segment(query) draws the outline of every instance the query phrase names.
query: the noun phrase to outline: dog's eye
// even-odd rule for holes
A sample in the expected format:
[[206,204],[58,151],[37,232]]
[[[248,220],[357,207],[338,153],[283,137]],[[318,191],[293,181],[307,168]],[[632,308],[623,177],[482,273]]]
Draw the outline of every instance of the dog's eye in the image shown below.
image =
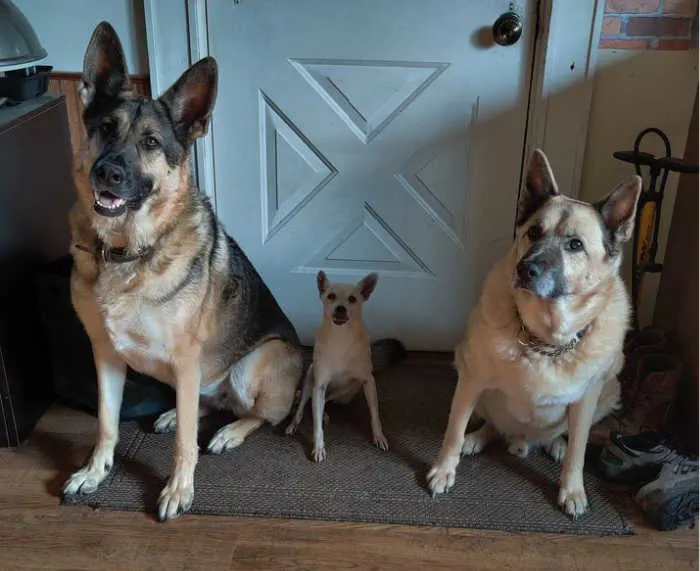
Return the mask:
[[532,241],[535,241],[542,237],[542,230],[540,226],[538,225],[533,225],[528,229],[527,234],[528,238]]
[[102,136],[108,137],[112,135],[115,131],[115,123],[112,121],[104,121],[99,126],[99,130]]
[[336,298],[336,294],[335,294],[331,292],[327,295],[327,299],[330,301],[334,301]]
[[583,249],[583,244],[581,240],[577,238],[572,238],[567,242],[566,247],[569,251],[579,251]]
[[160,145],[159,141],[154,137],[150,136],[143,138],[142,144],[143,146],[146,150],[153,150],[157,149]]
[[355,296],[351,295],[348,299],[349,303],[355,303],[357,300]]

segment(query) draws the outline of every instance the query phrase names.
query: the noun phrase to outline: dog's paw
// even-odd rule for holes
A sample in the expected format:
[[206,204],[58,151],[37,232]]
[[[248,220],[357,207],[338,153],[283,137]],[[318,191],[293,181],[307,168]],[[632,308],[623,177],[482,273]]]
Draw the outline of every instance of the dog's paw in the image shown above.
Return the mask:
[[216,434],[212,438],[207,447],[207,452],[214,454],[220,454],[238,447],[245,440],[245,435],[233,424],[225,426],[218,430]]
[[566,455],[568,447],[567,443],[561,436],[548,444],[545,448],[545,452],[555,461],[561,463]]
[[462,448],[462,455],[475,455],[480,453],[485,447],[489,443],[490,439],[479,430],[465,435],[464,442]]
[[82,494],[90,494],[96,491],[111,469],[111,464],[105,463],[100,466],[95,467],[93,462],[91,464],[82,468],[70,476],[64,485],[63,490],[63,494],[67,495]]
[[526,458],[530,451],[530,446],[525,440],[521,439],[516,439],[511,441],[508,448],[508,451],[510,454],[520,458]]
[[298,423],[296,421],[292,421],[287,427],[285,430],[285,434],[289,435],[290,436],[294,435],[297,431],[298,427]]
[[428,472],[427,479],[429,489],[433,497],[447,492],[455,484],[456,468],[451,462],[445,462],[435,466]]
[[189,510],[193,502],[194,496],[194,487],[191,478],[180,478],[172,476],[160,495],[158,503],[158,516],[161,521],[165,521],[177,518]]
[[326,452],[324,443],[316,443],[313,448],[312,453],[313,458],[315,462],[319,463],[325,460],[326,456]]
[[373,434],[373,442],[375,446],[384,451],[386,451],[390,448],[387,440],[383,432],[378,432]]
[[174,431],[176,428],[176,422],[177,418],[176,409],[171,409],[160,415],[156,420],[153,427],[155,433],[166,433]]
[[588,509],[588,502],[585,490],[582,486],[568,489],[563,487],[559,489],[558,504],[565,513],[575,519],[584,514]]

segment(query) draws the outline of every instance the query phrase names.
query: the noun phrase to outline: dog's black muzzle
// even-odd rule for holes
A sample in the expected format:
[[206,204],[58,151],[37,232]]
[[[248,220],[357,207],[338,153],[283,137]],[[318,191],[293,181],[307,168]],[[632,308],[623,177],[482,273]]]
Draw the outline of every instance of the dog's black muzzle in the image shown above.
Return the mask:
[[136,176],[127,169],[127,162],[123,154],[114,154],[110,153],[102,156],[95,161],[90,172],[90,178],[95,197],[94,209],[97,213],[109,217],[117,217],[125,213],[127,209],[137,210],[152,190],[153,185],[151,181],[143,177]]

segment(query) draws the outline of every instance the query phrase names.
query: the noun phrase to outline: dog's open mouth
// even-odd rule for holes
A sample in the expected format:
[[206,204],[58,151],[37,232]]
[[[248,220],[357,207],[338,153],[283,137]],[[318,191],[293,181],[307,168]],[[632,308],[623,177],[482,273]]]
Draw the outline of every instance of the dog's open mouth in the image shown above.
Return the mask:
[[338,326],[343,325],[349,321],[349,318],[346,316],[342,316],[334,315],[332,319],[333,323]]
[[101,191],[95,190],[94,193],[95,199],[94,208],[97,213],[103,216],[114,217],[122,215],[126,210],[126,200],[115,195],[108,191]]

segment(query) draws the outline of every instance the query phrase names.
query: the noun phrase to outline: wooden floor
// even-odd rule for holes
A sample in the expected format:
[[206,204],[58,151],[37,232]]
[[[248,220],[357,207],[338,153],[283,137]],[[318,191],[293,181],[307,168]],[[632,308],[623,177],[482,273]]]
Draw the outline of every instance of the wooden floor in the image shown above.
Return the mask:
[[169,571],[199,569],[215,570],[242,569],[320,569],[435,570],[444,569],[527,570],[534,569],[581,570],[664,570],[698,568],[697,530],[685,529],[665,533],[654,531],[645,524],[632,504],[624,500],[625,509],[636,525],[637,535],[607,538],[537,534],[514,534],[456,529],[226,517],[187,516],[164,525],[145,514],[90,510],[86,507],[60,507],[57,493],[68,474],[79,466],[89,452],[96,423],[93,417],[55,405],[43,418],[29,441],[18,450],[0,449],[0,570],[57,569],[160,569]]

